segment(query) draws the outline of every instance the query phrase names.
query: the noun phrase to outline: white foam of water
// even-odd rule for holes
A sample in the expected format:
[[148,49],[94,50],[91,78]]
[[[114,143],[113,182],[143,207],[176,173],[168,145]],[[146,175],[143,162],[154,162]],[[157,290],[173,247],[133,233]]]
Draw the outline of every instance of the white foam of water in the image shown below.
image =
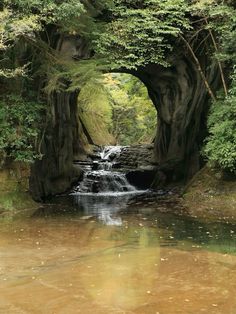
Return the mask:
[[79,185],[77,190],[81,193],[96,193],[117,192],[135,192],[136,188],[128,182],[124,173],[116,172],[101,170],[98,170],[94,171],[88,171],[86,174],[85,172],[83,180]]
[[102,160],[108,160],[111,154],[119,154],[121,151],[122,146],[105,146],[103,150],[100,154]]
[[89,192],[73,192],[69,194],[72,195],[77,196],[75,195],[82,196],[89,196],[104,197],[105,196],[109,197],[113,197],[128,196],[133,196],[145,193],[146,193],[150,190],[136,190],[132,191],[116,192],[108,191],[110,192],[101,192],[97,193]]

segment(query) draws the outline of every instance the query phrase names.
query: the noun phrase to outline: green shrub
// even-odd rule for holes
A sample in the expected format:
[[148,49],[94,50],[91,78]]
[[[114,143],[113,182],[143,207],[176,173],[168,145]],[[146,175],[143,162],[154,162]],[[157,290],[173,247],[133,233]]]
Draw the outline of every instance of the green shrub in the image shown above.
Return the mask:
[[2,156],[5,156],[17,161],[31,162],[35,158],[39,157],[39,153],[36,153],[37,141],[39,130],[41,113],[43,109],[42,105],[34,102],[26,101],[20,96],[16,95],[8,95],[0,99],[0,151]]
[[215,102],[212,105],[208,121],[208,126],[210,135],[207,140],[206,144],[204,148],[204,155],[207,156],[211,164],[213,164],[223,169],[231,172],[236,173],[236,72],[233,77],[232,86],[227,97],[221,97]]

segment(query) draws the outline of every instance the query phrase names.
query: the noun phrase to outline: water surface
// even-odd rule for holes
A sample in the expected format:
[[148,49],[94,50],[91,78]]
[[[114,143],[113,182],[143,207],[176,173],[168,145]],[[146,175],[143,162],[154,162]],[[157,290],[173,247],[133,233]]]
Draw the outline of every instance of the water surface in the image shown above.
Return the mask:
[[110,313],[170,314],[183,313],[214,313],[236,314],[236,248],[235,227],[228,224],[205,224],[193,220],[157,212],[154,204],[133,203],[132,207],[116,199],[107,202],[105,211],[114,222],[109,222],[98,216],[102,203],[84,202],[75,204],[68,201],[58,204],[47,205],[28,217],[14,220],[5,220],[0,223],[0,313],[54,314],[95,313],[103,314]]

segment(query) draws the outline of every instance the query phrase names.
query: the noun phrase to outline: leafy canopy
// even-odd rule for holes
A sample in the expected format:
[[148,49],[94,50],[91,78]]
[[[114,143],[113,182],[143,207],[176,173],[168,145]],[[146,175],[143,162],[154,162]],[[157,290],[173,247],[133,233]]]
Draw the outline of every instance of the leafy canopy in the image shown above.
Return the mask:
[[179,34],[191,28],[187,17],[188,7],[185,0],[138,0],[134,1],[114,0],[113,6],[110,9],[111,21],[105,25],[103,32],[99,34],[96,43],[96,51],[99,55],[106,56],[109,60],[113,68],[125,68],[131,69],[151,63],[157,63],[167,67],[168,63],[167,55],[173,48],[174,43]]

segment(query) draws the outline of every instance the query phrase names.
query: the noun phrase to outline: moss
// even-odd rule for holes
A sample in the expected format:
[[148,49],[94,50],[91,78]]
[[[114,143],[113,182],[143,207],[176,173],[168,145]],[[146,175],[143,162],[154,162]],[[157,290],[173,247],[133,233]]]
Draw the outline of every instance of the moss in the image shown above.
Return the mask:
[[6,165],[4,169],[0,170],[0,212],[10,211],[13,212],[27,209],[36,208],[37,204],[33,201],[29,194],[28,189],[28,180],[30,171],[29,166],[22,163],[12,163],[7,165]]
[[36,207],[37,204],[34,202],[28,193],[25,193],[14,191],[13,192],[3,193],[0,192],[0,210],[3,211],[11,211],[27,209],[29,208]]
[[185,190],[183,196],[183,202],[185,206],[191,215],[199,218],[203,218],[213,220],[236,222],[236,178],[227,178],[221,173],[217,171],[206,166],[198,173],[195,176],[188,185]]

